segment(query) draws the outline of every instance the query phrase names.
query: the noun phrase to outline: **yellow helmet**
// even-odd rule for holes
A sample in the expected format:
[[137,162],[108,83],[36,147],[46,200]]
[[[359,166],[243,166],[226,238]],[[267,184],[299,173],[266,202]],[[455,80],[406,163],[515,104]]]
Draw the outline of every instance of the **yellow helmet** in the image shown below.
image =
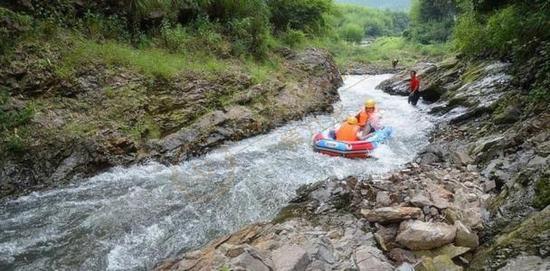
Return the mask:
[[352,116],[351,116],[349,117],[348,117],[346,122],[351,125],[356,125],[358,122],[357,118],[356,118]]
[[372,99],[368,99],[370,100],[367,100],[364,104],[366,108],[374,108],[376,106],[376,102]]

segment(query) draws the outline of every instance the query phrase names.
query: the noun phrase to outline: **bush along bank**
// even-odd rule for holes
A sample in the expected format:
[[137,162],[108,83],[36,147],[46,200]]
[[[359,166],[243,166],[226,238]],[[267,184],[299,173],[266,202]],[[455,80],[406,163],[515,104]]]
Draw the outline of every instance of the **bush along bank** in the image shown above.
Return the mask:
[[[547,259],[549,239],[548,152],[550,114],[544,104],[536,103],[514,87],[510,64],[494,61],[465,63],[453,58],[437,64],[426,63],[416,66],[422,76],[428,99],[432,103],[428,108],[432,114],[439,116],[439,121],[428,146],[410,163],[401,170],[367,179],[353,177],[337,180],[328,180],[300,188],[296,197],[269,223],[254,224],[214,241],[198,250],[185,253],[159,264],[156,270],[196,270],[252,268],[256,270],[392,270],[401,265],[411,265],[418,270],[546,270],[550,265]],[[381,85],[388,92],[399,93],[408,85],[405,71]]]

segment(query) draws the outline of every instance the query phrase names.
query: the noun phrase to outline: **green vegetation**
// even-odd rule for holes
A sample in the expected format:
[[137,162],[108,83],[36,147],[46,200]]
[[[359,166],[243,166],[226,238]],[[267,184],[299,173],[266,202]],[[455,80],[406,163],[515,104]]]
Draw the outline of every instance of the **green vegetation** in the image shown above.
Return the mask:
[[454,24],[454,18],[456,14],[456,5],[454,1],[441,1],[419,0],[413,0],[410,13],[411,23],[410,29],[405,34],[406,37],[424,44],[437,43],[445,42],[450,38]]
[[540,0],[531,1],[523,0],[495,1],[483,1],[461,0],[459,4],[461,13],[454,31],[454,41],[457,50],[463,53],[469,58],[490,57],[508,60],[514,64],[514,71],[522,88],[529,89],[529,96],[531,101],[537,103],[546,103],[550,101],[547,91],[550,86],[550,80],[547,75],[550,74],[550,45],[548,41],[550,37],[550,5],[548,1]]
[[393,12],[348,5],[338,5],[336,11],[335,16],[331,18],[333,27],[335,28],[337,34],[346,41],[355,42],[359,42],[365,37],[396,36],[400,36],[407,27],[409,22],[407,14],[402,12]]
[[542,175],[535,185],[535,197],[533,202],[533,206],[540,209],[543,209],[550,204],[550,176],[547,174]]
[[334,2],[340,3],[351,4],[363,6],[373,8],[383,9],[387,9],[401,11],[408,11],[410,8],[411,0],[390,0],[392,1],[384,0],[337,0]]
[[448,44],[442,44],[422,45],[406,39],[402,37],[382,37],[375,40],[367,46],[357,46],[343,41],[329,44],[329,50],[335,55],[338,66],[346,67],[355,63],[372,64],[380,66],[389,67],[393,59],[399,59],[400,63],[404,65],[409,66],[420,60],[425,60],[429,59],[433,60],[442,59],[449,53],[450,47]]
[[20,152],[23,148],[24,141],[21,136],[24,131],[18,131],[17,127],[18,127],[27,123],[32,119],[35,109],[33,104],[29,103],[20,108],[8,108],[8,106],[12,104],[10,101],[11,99],[6,90],[0,90],[0,135],[7,151]]
[[165,78],[169,78],[179,72],[185,71],[202,72],[208,74],[222,71],[226,63],[208,54],[200,54],[200,52],[193,54],[174,54],[161,49],[153,48],[137,49],[127,45],[112,41],[101,43],[84,39],[76,39],[74,49],[65,54],[61,65],[57,71],[59,74],[66,77],[74,72],[84,63],[96,60],[106,64],[121,65],[136,69],[144,73]]

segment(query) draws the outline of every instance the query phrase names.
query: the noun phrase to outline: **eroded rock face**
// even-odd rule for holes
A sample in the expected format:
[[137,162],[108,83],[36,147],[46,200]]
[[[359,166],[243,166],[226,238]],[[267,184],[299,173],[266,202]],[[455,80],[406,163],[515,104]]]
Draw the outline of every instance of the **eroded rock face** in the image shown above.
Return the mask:
[[456,232],[456,227],[442,223],[432,223],[415,220],[403,221],[399,228],[399,232],[396,238],[396,241],[408,248],[412,250],[424,250],[436,248],[452,242],[455,238]]

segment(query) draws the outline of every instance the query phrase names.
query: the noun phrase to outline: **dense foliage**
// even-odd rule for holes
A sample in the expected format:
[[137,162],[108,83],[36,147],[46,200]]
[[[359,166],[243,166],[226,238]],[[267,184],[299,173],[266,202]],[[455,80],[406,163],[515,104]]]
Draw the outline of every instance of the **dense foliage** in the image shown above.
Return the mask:
[[550,2],[542,0],[529,1],[525,0],[489,1],[463,0],[459,2],[462,13],[454,30],[454,39],[457,49],[469,57],[495,57],[510,61],[514,63],[519,85],[529,90],[529,95],[535,100],[544,100],[548,102],[549,97],[547,93],[550,86],[550,80],[548,76],[550,72],[550,24]]
[[409,30],[406,34],[406,36],[412,39],[425,44],[444,42],[450,38],[452,31],[457,10],[455,0],[413,0],[412,6],[410,11],[411,25]]
[[384,0],[336,0],[337,3],[351,4],[374,8],[383,9],[388,9],[400,11],[408,11],[410,8],[411,0],[390,0],[392,1]]
[[[164,0],[86,1],[64,0],[40,1],[36,0],[24,1],[10,0],[0,5],[22,14],[29,14],[41,23],[47,22],[57,26],[76,29],[96,39],[116,39],[120,41],[129,41],[138,46],[155,43],[160,36],[160,43],[175,51],[190,47],[206,48],[220,56],[233,55],[237,56],[250,54],[260,58],[264,57],[273,41],[272,35],[284,37],[291,43],[295,42],[292,38],[299,38],[303,35],[297,31],[313,36],[323,34],[328,27],[325,19],[333,7],[332,0]],[[290,37],[285,37],[286,33],[290,33]]]
[[367,8],[349,5],[339,5],[337,11],[337,15],[333,20],[333,24],[341,37],[348,41],[359,42],[365,37],[394,36],[399,36],[408,27],[409,21],[407,13]]

